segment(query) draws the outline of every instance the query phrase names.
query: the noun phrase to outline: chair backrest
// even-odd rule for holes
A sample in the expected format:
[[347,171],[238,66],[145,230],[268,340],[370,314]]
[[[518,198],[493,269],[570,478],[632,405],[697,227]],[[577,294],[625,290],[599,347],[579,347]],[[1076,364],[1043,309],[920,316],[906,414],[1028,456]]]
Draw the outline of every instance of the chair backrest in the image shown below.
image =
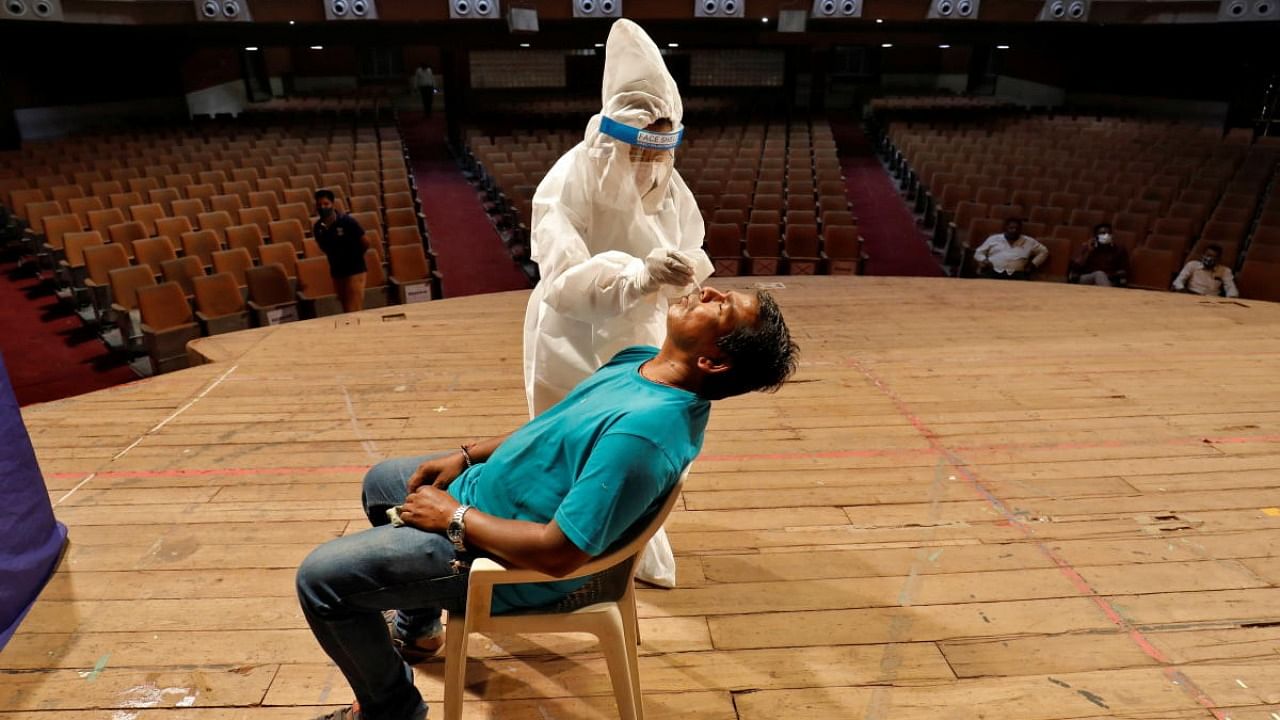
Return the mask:
[[236,248],[228,250],[219,251],[212,253],[212,263],[215,273],[227,272],[232,274],[241,288],[246,285],[246,272],[253,264],[252,258],[246,248]]
[[263,244],[263,237],[260,228],[254,224],[247,224],[227,227],[225,231],[228,248],[235,248],[242,247],[248,250],[251,256],[257,261],[260,256],[260,249]]
[[422,240],[419,232],[416,227],[393,227],[388,230],[388,243],[393,246],[400,245],[420,245]]
[[285,203],[278,206],[278,216],[281,221],[293,219],[297,221],[305,232],[309,233],[313,225],[311,211],[306,204],[298,202],[293,203]]
[[312,257],[297,261],[297,276],[299,292],[303,293],[311,297],[316,297],[335,294],[336,290],[331,275],[328,261],[326,257]]
[[64,249],[67,262],[72,267],[81,267],[85,266],[84,249],[91,245],[104,245],[103,237],[97,231],[77,231],[64,234]]
[[137,288],[155,285],[155,276],[149,267],[143,266],[128,266],[109,270],[108,277],[113,303],[127,309],[133,309],[137,307]]
[[185,256],[180,258],[176,258],[162,262],[161,267],[163,277],[166,282],[176,282],[182,287],[185,294],[189,296],[194,294],[193,282],[195,278],[204,276],[204,266],[200,258],[193,256]]
[[411,245],[393,245],[389,247],[390,276],[401,283],[412,282],[424,280],[428,277],[430,270],[421,243]]
[[176,257],[173,247],[166,238],[145,238],[134,241],[134,248],[137,264],[149,266],[154,274],[160,274],[163,270],[162,266],[165,261],[172,260]]
[[[607,577],[607,588],[597,596],[583,601],[574,596],[582,591],[576,591],[559,603],[563,608],[552,606],[543,612],[562,612],[595,602],[619,600],[632,583],[640,552],[666,520],[680,495],[688,474],[686,468],[659,508],[655,511],[610,550],[586,563],[575,571],[558,580],[570,580],[596,576]],[[500,573],[473,575],[468,595],[466,612],[469,620],[487,617],[490,613],[493,584],[507,584],[529,582],[544,582],[552,579],[535,571],[510,569]]]
[[213,275],[195,277],[193,281],[197,308],[202,314],[210,318],[234,314],[244,311],[245,305],[235,277],[229,273],[218,273]]
[[186,291],[176,282],[165,282],[160,284],[137,288],[137,300],[143,323],[156,330],[164,330],[193,322],[191,307],[186,299]]
[[832,226],[823,229],[824,250],[831,259],[857,259],[859,255],[859,239],[857,228],[849,226]]
[[239,222],[243,225],[252,224],[258,227],[262,235],[269,235],[269,227],[272,220],[271,211],[265,207],[247,207],[238,211]]
[[44,217],[44,229],[47,243],[54,248],[62,248],[65,234],[81,231],[83,227],[81,219],[73,214],[61,214]]
[[148,237],[146,230],[141,222],[131,221],[111,225],[106,232],[111,242],[121,244],[132,258],[136,253],[134,243]]
[[101,210],[90,211],[87,215],[89,229],[97,231],[105,237],[109,235],[109,228],[114,225],[120,224],[126,222],[123,211],[118,208],[109,208]]
[[226,239],[226,230],[234,224],[231,215],[224,211],[212,211],[198,214],[198,222],[200,229],[213,231],[220,239]]
[[84,264],[86,268],[86,278],[96,284],[104,286],[109,285],[109,271],[129,266],[129,258],[124,248],[115,243],[100,245],[91,245],[84,247]]
[[294,298],[285,268],[279,264],[274,263],[248,269],[246,275],[250,299],[258,305],[265,306],[277,305],[292,302]]
[[293,246],[289,243],[277,242],[261,246],[259,250],[261,262],[264,266],[270,264],[277,264],[282,266],[288,277],[296,277],[297,254]]
[[387,227],[395,227],[400,226],[417,227],[417,215],[412,208],[396,208],[386,210],[386,223]]

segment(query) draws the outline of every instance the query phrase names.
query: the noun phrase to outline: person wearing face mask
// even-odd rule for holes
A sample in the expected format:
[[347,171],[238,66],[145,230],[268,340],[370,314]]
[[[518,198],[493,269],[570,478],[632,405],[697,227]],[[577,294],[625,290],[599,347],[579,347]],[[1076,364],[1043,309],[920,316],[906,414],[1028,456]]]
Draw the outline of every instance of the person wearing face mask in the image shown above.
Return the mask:
[[1095,226],[1092,239],[1081,246],[1071,261],[1067,281],[1086,285],[1115,286],[1126,286],[1129,266],[1128,252],[1124,247],[1114,244],[1111,225],[1105,223]]
[[1048,248],[1033,238],[1022,234],[1022,221],[1016,217],[1005,220],[1004,233],[991,235],[974,251],[974,258],[979,276],[987,279],[1024,280],[1029,279],[1032,273],[1047,261],[1049,254]]
[[1215,243],[1207,246],[1201,258],[1187,263],[1173,282],[1172,288],[1176,291],[1208,296],[1217,296],[1224,295],[1232,299],[1239,296],[1231,268],[1220,264],[1222,253],[1222,247]]
[[[638,25],[624,18],[613,23],[605,48],[601,112],[589,119],[583,140],[561,157],[538,186],[532,201],[531,254],[542,276],[529,301],[524,326],[523,351],[526,397],[531,418],[537,416],[560,401],[578,384],[623,349],[636,345],[662,345],[669,300],[690,294],[714,269],[702,248],[704,223],[691,191],[674,168],[674,153],[683,137],[681,97],[656,45]],[[665,533],[658,533],[637,570],[640,578],[664,586],[674,586],[674,563]]]
[[348,214],[339,212],[334,203],[335,197],[333,191],[322,189],[315,193],[316,207],[319,218],[313,228],[313,236],[329,261],[331,275],[344,312],[351,312],[363,309],[363,298],[366,281],[365,251],[371,246],[364,231],[357,221]]

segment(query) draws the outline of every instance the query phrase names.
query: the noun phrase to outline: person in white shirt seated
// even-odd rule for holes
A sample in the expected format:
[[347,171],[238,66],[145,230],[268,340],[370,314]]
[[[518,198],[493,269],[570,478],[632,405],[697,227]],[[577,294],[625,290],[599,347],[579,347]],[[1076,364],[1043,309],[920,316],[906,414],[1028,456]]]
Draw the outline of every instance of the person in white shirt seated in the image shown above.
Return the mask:
[[977,273],[980,277],[991,279],[1008,279],[1025,280],[1030,278],[1031,274],[1048,260],[1049,254],[1048,248],[1033,238],[1022,234],[1022,221],[1016,217],[1005,220],[1004,233],[991,235],[977,249],[974,254]]
[[1214,243],[1207,246],[1201,258],[1188,262],[1183,268],[1172,284],[1173,290],[1201,295],[1212,296],[1224,295],[1232,299],[1239,296],[1231,268],[1219,264],[1223,250],[1219,244]]

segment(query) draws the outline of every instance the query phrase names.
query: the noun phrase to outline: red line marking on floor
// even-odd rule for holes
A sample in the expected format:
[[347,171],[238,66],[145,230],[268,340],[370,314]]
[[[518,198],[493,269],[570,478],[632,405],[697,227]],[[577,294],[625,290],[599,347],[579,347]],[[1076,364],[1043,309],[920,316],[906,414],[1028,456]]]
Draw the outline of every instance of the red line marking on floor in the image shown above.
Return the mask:
[[903,417],[924,436],[935,452],[947,460],[964,480],[1026,538],[1034,542],[1036,548],[1052,562],[1079,593],[1093,602],[1110,622],[1125,633],[1144,654],[1161,664],[1164,675],[1216,718],[1225,720],[1226,715],[1217,709],[1217,704],[1188,677],[1172,665],[1172,661],[1141,632],[1120,614],[1107,598],[1096,591],[1068,560],[1036,538],[1032,529],[1008,508],[1006,503],[993,493],[968,466],[964,459],[938,441],[936,435],[910,408],[906,403],[871,370],[856,359],[851,359],[848,364],[857,370],[892,402]]

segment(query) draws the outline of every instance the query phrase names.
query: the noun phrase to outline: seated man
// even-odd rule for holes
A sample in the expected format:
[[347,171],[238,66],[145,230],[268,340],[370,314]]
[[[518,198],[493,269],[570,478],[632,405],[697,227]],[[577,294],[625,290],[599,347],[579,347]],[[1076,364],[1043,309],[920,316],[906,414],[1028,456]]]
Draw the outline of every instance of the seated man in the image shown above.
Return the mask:
[[1173,282],[1172,287],[1175,291],[1214,296],[1239,297],[1231,268],[1218,264],[1222,255],[1222,247],[1215,243],[1207,246],[1201,258],[1187,263]]
[[[481,442],[449,454],[385,461],[370,469],[364,480],[363,505],[374,528],[325,543],[298,568],[297,587],[304,614],[316,637],[355,690],[357,705],[328,715],[331,720],[421,720],[428,712],[403,658],[416,658],[442,645],[441,609],[460,609],[466,602],[468,556],[487,555],[507,565],[563,577],[600,555],[655,511],[701,448],[711,401],[758,390],[775,391],[795,370],[797,350],[774,300],[765,292],[749,295],[706,288],[672,305],[667,314],[667,336],[661,349],[639,346],[623,350],[557,404],[507,437]],[[494,591],[494,612],[550,604],[584,583],[580,581],[513,586]],[[386,512],[397,505],[403,526],[393,526]],[[390,636],[383,611],[395,609]]]
[[1074,283],[1105,286],[1122,286],[1126,284],[1129,266],[1129,256],[1126,249],[1113,243],[1112,229],[1109,224],[1103,223],[1095,226],[1092,239],[1080,247],[1069,266],[1068,281]]
[[1033,238],[1022,234],[1022,221],[1016,217],[1005,220],[1004,233],[991,235],[973,252],[978,276],[990,279],[1013,279],[1024,280],[1029,279],[1030,275],[1047,261],[1049,253],[1048,248]]

